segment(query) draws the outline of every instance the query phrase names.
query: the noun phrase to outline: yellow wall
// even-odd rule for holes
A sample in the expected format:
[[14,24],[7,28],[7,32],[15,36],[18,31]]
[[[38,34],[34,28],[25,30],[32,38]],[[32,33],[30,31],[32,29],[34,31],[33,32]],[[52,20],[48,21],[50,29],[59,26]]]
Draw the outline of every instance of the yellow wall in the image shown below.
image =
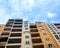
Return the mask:
[[[44,45],[44,48],[47,48],[48,43],[49,44],[53,44],[54,46],[54,48],[60,48],[60,47],[56,41],[55,40],[51,33],[47,27],[45,23],[41,22],[42,23],[36,23],[36,24],[38,31],[39,32],[34,32],[30,34],[39,33],[40,35],[39,39],[40,37],[42,39],[42,43],[36,44],[32,44],[33,46],[38,45]],[[50,38],[49,39],[47,42],[46,38]],[[46,35],[43,34],[46,33]],[[32,39],[34,39],[33,37]]]
[[[42,26],[43,24],[45,31],[46,29],[47,37],[51,38],[50,39],[50,41],[48,43],[47,40],[45,44],[51,44],[49,43],[54,44],[55,48],[60,48],[60,47],[52,35],[49,30],[43,22]],[[44,37],[45,37],[45,36],[44,35]]]
[[5,25],[4,24],[0,24],[0,33],[2,33]]

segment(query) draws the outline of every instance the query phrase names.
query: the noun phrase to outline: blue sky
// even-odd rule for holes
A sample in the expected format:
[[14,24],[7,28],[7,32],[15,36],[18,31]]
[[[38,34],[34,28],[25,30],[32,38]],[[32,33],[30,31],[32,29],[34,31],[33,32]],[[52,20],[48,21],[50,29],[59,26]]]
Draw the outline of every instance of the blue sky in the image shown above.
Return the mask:
[[60,0],[0,0],[0,23],[3,24],[1,23],[5,24],[8,20],[8,19],[13,18],[13,19],[17,18],[21,18],[28,21],[33,22],[54,22],[59,23],[60,21]]

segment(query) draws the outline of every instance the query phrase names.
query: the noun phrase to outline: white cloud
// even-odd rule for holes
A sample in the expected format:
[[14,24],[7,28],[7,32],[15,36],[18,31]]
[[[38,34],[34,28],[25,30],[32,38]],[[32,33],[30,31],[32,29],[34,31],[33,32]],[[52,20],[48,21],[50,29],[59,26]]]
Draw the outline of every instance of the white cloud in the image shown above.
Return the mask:
[[9,1],[9,2],[15,10],[20,10],[20,12],[23,8],[23,10],[27,9],[31,9],[32,8],[34,4],[34,0],[12,0],[14,1],[10,0]]
[[57,15],[54,13],[48,12],[47,15],[49,18],[55,17]]
[[28,9],[32,8],[33,4],[34,4],[34,0],[22,0],[21,3],[24,8]]
[[6,10],[4,8],[0,8],[0,12],[1,10],[0,15],[0,24],[5,24],[8,20],[9,19],[12,17],[8,14],[6,14]]
[[12,15],[15,19],[16,17],[19,18],[17,17],[23,18],[27,18],[25,17],[29,15],[27,14],[28,15],[24,15],[28,10],[30,12],[31,11],[34,4],[34,0],[9,0],[9,4],[10,4],[12,8],[12,12],[11,17]]
[[[35,21],[47,21],[49,19],[51,20],[54,17],[56,16],[56,13],[54,11],[56,11],[59,6],[60,2],[59,2],[60,0],[4,0],[4,1],[3,0],[0,0],[0,5],[1,5],[1,7],[0,8],[1,10],[0,10],[0,17],[2,17],[2,19],[0,21],[5,18],[5,20],[8,18],[8,19],[12,17],[12,18],[23,18],[24,20],[27,20],[32,22],[32,21],[35,22]],[[8,8],[11,7],[11,10]],[[3,6],[3,9],[1,8]],[[4,16],[3,18],[2,16]],[[54,12],[52,13],[52,12]],[[47,18],[49,18],[47,19]],[[1,5],[2,4],[2,5]],[[9,13],[8,12],[9,12]],[[6,17],[6,18],[5,18]]]

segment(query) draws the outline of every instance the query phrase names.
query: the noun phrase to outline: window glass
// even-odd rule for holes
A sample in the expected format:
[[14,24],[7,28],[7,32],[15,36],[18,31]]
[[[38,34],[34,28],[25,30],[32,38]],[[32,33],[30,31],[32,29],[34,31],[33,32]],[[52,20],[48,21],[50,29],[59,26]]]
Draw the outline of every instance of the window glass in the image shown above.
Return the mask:
[[47,48],[55,48],[53,44],[49,44],[48,43]]
[[27,45],[31,43],[28,41],[26,41],[25,44],[27,44]]
[[24,24],[28,24],[28,21],[24,21]]
[[28,28],[25,28],[25,30],[28,30]]
[[45,33],[43,33],[43,35],[48,35]]
[[47,38],[46,37],[46,41],[49,41],[51,39]]
[[23,32],[29,34],[31,32],[28,31]]
[[29,38],[29,36],[25,36],[25,38]]
[[24,27],[28,27],[28,25],[24,25]]

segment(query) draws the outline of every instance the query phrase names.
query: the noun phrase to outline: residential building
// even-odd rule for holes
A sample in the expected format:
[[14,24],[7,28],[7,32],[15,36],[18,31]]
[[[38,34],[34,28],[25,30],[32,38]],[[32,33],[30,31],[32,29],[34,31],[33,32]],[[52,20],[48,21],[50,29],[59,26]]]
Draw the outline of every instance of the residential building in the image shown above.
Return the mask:
[[[0,36],[0,48],[60,48],[60,41],[59,43],[60,38],[57,36],[56,36],[58,31],[56,30],[58,30],[56,26],[52,23],[39,22],[33,23],[29,23],[29,21],[23,21],[23,19],[9,19],[5,26],[3,31]],[[59,35],[60,35],[60,34],[59,33]]]

